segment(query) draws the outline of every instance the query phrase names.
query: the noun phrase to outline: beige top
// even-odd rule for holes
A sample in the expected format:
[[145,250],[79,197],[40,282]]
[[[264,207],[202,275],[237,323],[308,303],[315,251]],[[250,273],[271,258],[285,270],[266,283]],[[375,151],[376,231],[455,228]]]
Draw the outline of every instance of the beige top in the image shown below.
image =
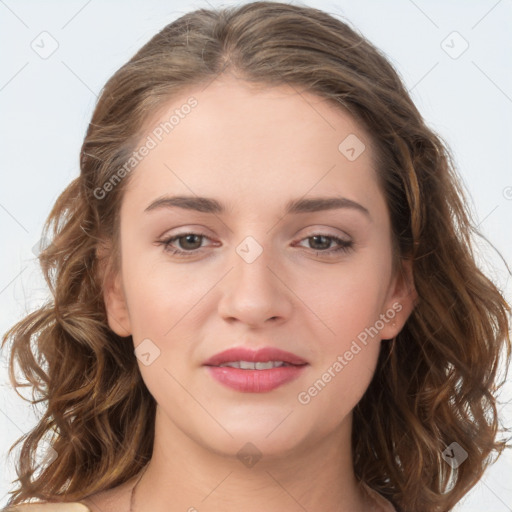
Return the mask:
[[[4,509],[2,512],[92,512],[89,507],[79,502],[55,503],[46,503],[33,503],[18,505],[14,507]],[[364,488],[372,498],[377,506],[372,512],[396,512],[396,510],[390,502],[377,492],[369,487],[365,484],[363,484]]]
[[79,502],[69,502],[51,503],[46,502],[42,503],[31,503],[23,504],[1,510],[3,512],[91,512],[90,508]]

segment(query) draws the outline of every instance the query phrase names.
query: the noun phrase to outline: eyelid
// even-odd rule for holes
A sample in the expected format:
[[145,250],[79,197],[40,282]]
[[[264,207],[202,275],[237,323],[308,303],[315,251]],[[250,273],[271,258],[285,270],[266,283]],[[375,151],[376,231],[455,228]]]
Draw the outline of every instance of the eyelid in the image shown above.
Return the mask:
[[[312,236],[317,236],[319,235],[328,237],[344,239],[344,241],[353,241],[353,237],[345,231],[338,228],[318,227],[314,227],[318,225],[313,225],[305,228],[301,231],[307,230],[307,232],[312,234],[303,234],[295,239],[299,241],[305,238],[308,238]],[[332,232],[333,228],[337,230],[337,232]]]

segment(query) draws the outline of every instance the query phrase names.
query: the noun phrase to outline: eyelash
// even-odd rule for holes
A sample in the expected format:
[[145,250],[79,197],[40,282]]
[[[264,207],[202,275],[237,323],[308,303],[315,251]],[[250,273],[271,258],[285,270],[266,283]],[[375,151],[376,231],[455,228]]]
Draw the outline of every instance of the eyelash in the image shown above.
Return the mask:
[[[192,235],[204,238],[208,238],[208,236],[202,233],[188,232],[184,233],[181,233],[170,238],[159,241],[157,245],[163,245],[165,251],[181,258],[186,258],[194,256],[201,252],[200,249],[186,251],[174,248],[171,248],[171,243],[179,239]],[[339,244],[339,247],[335,249],[321,250],[310,249],[318,254],[324,254],[328,256],[335,256],[339,253],[347,253],[353,249],[353,242],[351,241],[344,240],[334,236],[319,233],[311,235],[300,240],[300,241],[319,236],[333,241]]]

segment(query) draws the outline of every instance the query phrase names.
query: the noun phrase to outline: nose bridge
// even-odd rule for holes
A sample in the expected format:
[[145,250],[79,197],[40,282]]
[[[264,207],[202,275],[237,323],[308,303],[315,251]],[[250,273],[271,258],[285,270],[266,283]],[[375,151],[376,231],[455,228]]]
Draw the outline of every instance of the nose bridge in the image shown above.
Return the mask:
[[272,268],[272,251],[268,242],[265,247],[257,241],[253,236],[248,236],[235,248],[238,258],[236,265],[236,278],[241,285],[248,285],[256,289],[261,288],[261,291],[274,286],[269,282],[275,279],[269,268]]
[[227,277],[223,287],[223,294],[219,309],[221,314],[225,317],[232,317],[246,323],[255,324],[265,321],[270,318],[286,316],[291,309],[290,299],[286,293],[286,288],[277,276],[279,265],[275,261],[272,249],[263,246],[254,236],[246,236],[235,248],[235,253],[233,257],[234,267]]

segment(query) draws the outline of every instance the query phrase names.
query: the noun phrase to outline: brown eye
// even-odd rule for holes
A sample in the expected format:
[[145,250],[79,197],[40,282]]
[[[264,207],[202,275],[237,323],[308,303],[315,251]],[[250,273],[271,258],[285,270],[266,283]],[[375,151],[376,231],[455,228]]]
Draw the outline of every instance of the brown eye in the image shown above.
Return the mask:
[[203,239],[209,238],[205,234],[199,233],[182,233],[159,242],[158,243],[164,246],[164,250],[180,257],[184,257],[193,256],[199,253],[202,246]]
[[329,249],[331,244],[333,240],[329,237],[322,235],[315,235],[313,236],[308,238],[309,241],[313,241],[312,248],[315,249],[323,250],[325,249]]
[[[324,254],[327,256],[335,255],[340,252],[347,252],[353,248],[353,241],[349,240],[345,240],[338,237],[320,234],[316,234],[305,238],[302,240],[307,240],[311,250],[317,251],[317,254]],[[339,247],[331,248],[331,244],[336,243]]]
[[200,248],[202,240],[202,235],[192,234],[186,234],[188,235],[181,236],[176,239],[179,243],[180,249],[190,250],[194,250]]

